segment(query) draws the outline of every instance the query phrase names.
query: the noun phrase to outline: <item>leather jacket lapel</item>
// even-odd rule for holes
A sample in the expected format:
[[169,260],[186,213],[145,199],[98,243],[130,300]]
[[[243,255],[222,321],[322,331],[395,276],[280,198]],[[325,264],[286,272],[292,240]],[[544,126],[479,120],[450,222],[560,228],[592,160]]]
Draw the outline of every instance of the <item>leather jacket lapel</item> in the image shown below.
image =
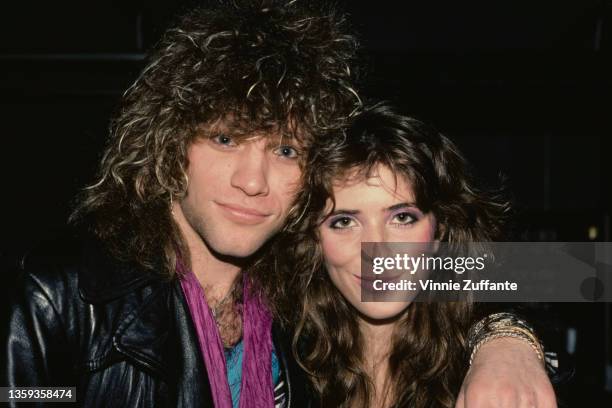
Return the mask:
[[167,308],[167,291],[158,286],[154,288],[146,288],[142,292],[151,292],[137,309],[128,310],[122,318],[113,338],[113,345],[118,351],[127,356],[165,380],[168,374],[165,358],[170,326],[169,315]]
[[79,270],[79,293],[85,302],[106,308],[108,316],[113,316],[116,325],[112,339],[112,347],[120,353],[160,378],[167,379],[167,344],[171,324],[168,309],[169,283],[161,279],[161,277],[136,265],[119,261],[106,251],[101,244],[92,238],[85,238],[82,253],[82,266]]
[[286,408],[300,408],[310,406],[308,403],[309,399],[305,389],[306,381],[303,370],[298,365],[293,356],[291,344],[291,336],[278,325],[274,322],[272,330],[272,337],[275,349],[281,365],[283,376],[286,386],[287,393],[286,398],[287,403]]
[[146,299],[142,302],[142,306],[124,317],[116,332],[113,343],[120,352],[166,381],[170,386],[170,394],[177,397],[172,406],[181,407],[212,407],[212,396],[205,366],[200,352],[196,333],[178,280],[154,286]]
[[175,407],[212,407],[212,395],[206,369],[199,346],[197,336],[186,301],[183,295],[179,281],[175,280],[172,285],[172,296],[174,323],[173,333],[177,336],[170,343],[173,348],[171,354],[177,358],[170,362],[171,367],[170,372],[175,375],[177,387],[176,393],[177,397]]

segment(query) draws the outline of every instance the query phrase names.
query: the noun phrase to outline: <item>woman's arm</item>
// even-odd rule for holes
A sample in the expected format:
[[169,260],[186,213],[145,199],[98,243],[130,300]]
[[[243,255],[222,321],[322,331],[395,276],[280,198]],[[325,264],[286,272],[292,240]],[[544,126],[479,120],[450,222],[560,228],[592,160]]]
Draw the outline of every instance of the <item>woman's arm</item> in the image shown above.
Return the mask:
[[[471,365],[465,378],[456,404],[456,408],[499,408],[556,407],[556,396],[548,374],[546,370],[547,363],[551,368],[558,365],[558,361],[551,361],[551,356],[554,360],[555,353],[547,353],[545,358],[545,350],[534,329],[523,319],[511,313],[504,312],[489,315],[473,325],[470,335],[470,343]],[[542,326],[538,334],[544,332]],[[480,310],[493,310],[489,308]]]

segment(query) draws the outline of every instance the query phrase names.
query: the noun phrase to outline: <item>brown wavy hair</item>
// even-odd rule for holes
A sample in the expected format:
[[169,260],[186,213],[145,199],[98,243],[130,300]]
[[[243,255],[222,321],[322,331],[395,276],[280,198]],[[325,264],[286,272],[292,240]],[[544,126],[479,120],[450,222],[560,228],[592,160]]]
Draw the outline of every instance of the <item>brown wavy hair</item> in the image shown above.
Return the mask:
[[[294,298],[303,297],[302,306],[292,318],[298,321],[293,344],[299,362],[309,374],[322,406],[344,407],[369,406],[374,398],[373,382],[364,369],[364,341],[358,325],[358,314],[333,285],[325,268],[317,230],[327,214],[326,203],[333,198],[333,185],[354,174],[357,169],[363,177],[371,176],[377,165],[388,166],[397,177],[406,177],[414,188],[417,206],[426,213],[432,211],[438,222],[438,238],[451,244],[457,243],[491,241],[501,236],[503,223],[509,210],[509,204],[502,200],[499,193],[485,193],[475,187],[465,159],[450,140],[417,120],[397,114],[388,104],[380,103],[365,110],[356,116],[346,131],[335,138],[320,142],[310,151],[304,189],[299,196],[299,202],[282,237],[283,247],[278,249],[277,264],[290,268],[285,273],[294,276]],[[412,303],[400,316],[395,324],[389,361],[388,389],[391,401],[385,401],[393,407],[452,407],[466,370],[466,333],[472,318],[472,305],[468,302]]]
[[[179,18],[175,26],[167,31],[151,52],[145,67],[135,82],[124,94],[120,110],[111,125],[109,138],[96,181],[84,190],[71,217],[72,222],[87,224],[117,258],[138,264],[148,270],[162,270],[170,278],[175,272],[177,251],[190,256],[170,212],[171,201],[184,196],[186,189],[187,150],[195,138],[205,136],[206,126],[223,121],[234,137],[255,132],[278,132],[287,137],[296,137],[305,146],[332,129],[337,129],[360,103],[353,87],[355,76],[352,69],[357,43],[346,23],[344,15],[329,5],[313,1],[234,1],[215,1],[207,7],[195,9]],[[262,283],[267,289],[277,285]]]

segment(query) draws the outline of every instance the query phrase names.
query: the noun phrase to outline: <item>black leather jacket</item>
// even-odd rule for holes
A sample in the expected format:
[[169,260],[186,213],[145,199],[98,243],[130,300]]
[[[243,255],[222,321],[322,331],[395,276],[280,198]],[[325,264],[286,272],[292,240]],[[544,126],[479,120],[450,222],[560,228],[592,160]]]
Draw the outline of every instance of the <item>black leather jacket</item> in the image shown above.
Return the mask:
[[[169,282],[124,263],[117,262],[92,241],[86,243],[47,246],[42,252],[26,256],[16,278],[16,282],[10,289],[7,317],[3,319],[0,386],[76,386],[78,404],[88,407],[213,407],[208,377],[198,346],[197,338],[180,285],[177,280]],[[294,360],[286,338],[275,325],[273,337],[287,388],[288,406],[292,408],[306,406],[305,380]]]

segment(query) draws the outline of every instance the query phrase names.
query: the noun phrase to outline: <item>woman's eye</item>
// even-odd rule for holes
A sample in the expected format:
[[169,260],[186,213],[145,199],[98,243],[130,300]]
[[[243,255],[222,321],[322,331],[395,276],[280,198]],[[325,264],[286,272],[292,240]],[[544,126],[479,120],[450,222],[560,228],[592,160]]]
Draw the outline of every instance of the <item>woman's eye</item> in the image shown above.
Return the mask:
[[293,159],[298,157],[299,156],[298,152],[294,147],[290,146],[281,146],[277,148],[276,148],[274,152],[278,155],[287,158]]
[[355,223],[353,219],[349,217],[341,217],[335,219],[330,223],[330,227],[336,229],[341,229],[353,227]]
[[407,212],[401,212],[403,213],[396,214],[393,218],[393,220],[395,224],[406,225],[414,223],[417,220],[414,216]]
[[234,146],[235,144],[231,137],[224,134],[219,134],[212,137],[211,138],[212,141],[217,144],[225,146]]

